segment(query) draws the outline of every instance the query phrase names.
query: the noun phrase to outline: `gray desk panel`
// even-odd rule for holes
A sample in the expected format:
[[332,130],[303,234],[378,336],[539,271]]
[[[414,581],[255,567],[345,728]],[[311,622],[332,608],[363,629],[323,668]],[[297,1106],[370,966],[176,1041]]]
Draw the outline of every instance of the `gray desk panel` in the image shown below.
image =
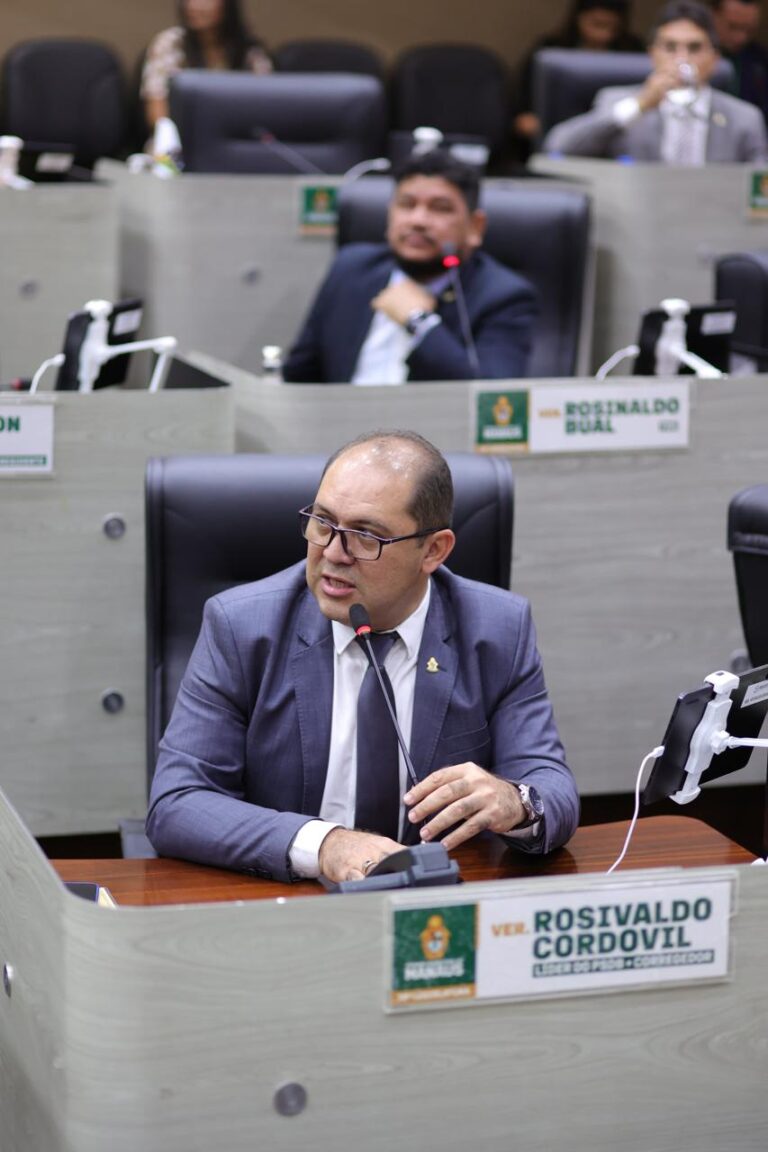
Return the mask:
[[637,340],[640,314],[667,296],[683,297],[693,303],[705,303],[714,297],[714,264],[721,254],[768,246],[768,220],[750,218],[747,211],[750,165],[712,164],[701,170],[644,163],[624,164],[605,160],[535,156],[531,163],[534,171],[574,181],[592,195],[594,210],[593,225],[597,256],[593,342],[594,368],[618,349]]
[[6,383],[16,376],[31,377],[41,361],[61,350],[67,315],[81,307],[85,301],[96,298],[115,299],[118,289],[118,210],[116,192],[108,186],[79,184],[41,185],[22,191],[0,188],[0,382]]
[[[154,455],[232,451],[232,403],[228,388],[202,391],[158,393],[102,392],[86,395],[63,393],[10,399],[18,405],[53,402],[56,406],[55,478],[0,479],[0,536],[4,542],[2,596],[0,600],[0,723],[0,781],[37,835],[114,830],[120,818],[141,815],[145,808],[144,741],[144,557],[143,482],[145,459]],[[103,518],[117,512],[127,525],[123,538],[110,541],[102,531]],[[101,693],[114,688],[124,696],[124,710],[110,715],[101,708]]]
[[[183,1152],[204,1149],[336,1152],[359,1146],[378,1152],[415,1143],[449,1152],[514,1148],[639,1152],[764,1152],[768,1055],[765,1044],[764,927],[768,910],[765,869],[739,867],[731,980],[720,984],[385,1016],[383,1003],[387,895],[103,910],[66,892],[0,794],[0,961],[14,965],[12,995],[0,994],[0,1142],[4,1152]],[[593,888],[593,900],[609,899],[627,877],[582,877],[504,881],[495,887],[505,894]],[[287,1081],[304,1085],[308,1107],[298,1116],[281,1117],[273,1107],[274,1092]],[[484,885],[467,884],[461,894],[470,902],[488,891]],[[689,872],[692,881],[713,875],[703,868]]]

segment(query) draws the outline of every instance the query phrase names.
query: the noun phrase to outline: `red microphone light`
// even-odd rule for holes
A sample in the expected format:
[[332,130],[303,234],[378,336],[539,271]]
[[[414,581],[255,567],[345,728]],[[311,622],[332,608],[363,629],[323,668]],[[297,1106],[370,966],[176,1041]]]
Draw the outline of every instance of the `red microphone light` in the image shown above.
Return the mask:
[[447,269],[452,269],[460,267],[461,262],[459,257],[455,254],[448,254],[443,257],[443,266]]

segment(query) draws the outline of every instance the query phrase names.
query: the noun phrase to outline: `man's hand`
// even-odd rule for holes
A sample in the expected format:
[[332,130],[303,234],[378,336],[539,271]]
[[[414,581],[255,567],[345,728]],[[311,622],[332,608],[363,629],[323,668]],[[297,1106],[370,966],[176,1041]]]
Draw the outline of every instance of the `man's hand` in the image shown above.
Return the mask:
[[468,762],[436,771],[413,787],[403,798],[410,809],[408,818],[413,824],[432,817],[421,830],[421,841],[432,841],[448,828],[454,828],[441,842],[447,850],[453,849],[483,831],[488,830],[505,834],[527,818],[516,785],[490,773],[473,763]]
[[654,70],[647,78],[637,95],[638,105],[643,113],[657,107],[668,93],[672,90],[683,86],[677,66],[674,62],[670,62],[668,66]]
[[416,310],[431,312],[436,309],[436,300],[427,290],[413,280],[406,278],[388,286],[372,299],[371,306],[374,311],[382,312],[398,324],[404,325],[409,315]]
[[403,846],[386,837],[371,833],[336,827],[329,832],[322,842],[319,853],[319,863],[320,873],[334,883],[350,880],[360,880],[382,859]]

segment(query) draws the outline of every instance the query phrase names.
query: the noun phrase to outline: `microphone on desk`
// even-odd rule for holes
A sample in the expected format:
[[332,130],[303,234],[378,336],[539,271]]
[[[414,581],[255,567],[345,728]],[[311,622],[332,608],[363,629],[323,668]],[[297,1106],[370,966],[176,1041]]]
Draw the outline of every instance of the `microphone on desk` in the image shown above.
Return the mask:
[[257,141],[262,144],[270,151],[285,161],[293,171],[306,175],[328,175],[320,167],[306,157],[297,149],[279,139],[266,127],[258,125],[252,129],[253,134]]
[[[460,879],[458,864],[450,859],[444,846],[437,841],[401,848],[384,857],[360,881],[341,881],[335,884],[320,876],[321,883],[331,892],[343,893],[373,891],[441,885],[458,883]],[[374,670],[388,710],[406,766],[411,785],[417,784],[417,777],[397,719],[392,698],[386,686],[370,640],[371,626],[369,614],[362,604],[356,603],[350,607],[349,620]]]
[[480,375],[479,359],[472,333],[466,301],[460,274],[460,269],[462,261],[455,246],[451,244],[444,244],[443,249],[443,266],[449,274],[452,286],[454,290],[459,319],[461,333],[469,361],[472,379],[478,379]]

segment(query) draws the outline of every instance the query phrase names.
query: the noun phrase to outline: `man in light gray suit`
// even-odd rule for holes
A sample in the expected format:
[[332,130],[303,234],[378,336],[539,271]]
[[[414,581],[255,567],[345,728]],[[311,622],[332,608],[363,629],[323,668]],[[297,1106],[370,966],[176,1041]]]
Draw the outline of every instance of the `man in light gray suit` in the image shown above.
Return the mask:
[[765,121],[756,107],[710,87],[709,82],[720,57],[711,11],[693,0],[672,0],[662,9],[649,37],[649,54],[654,68],[643,85],[635,88],[610,87],[599,91],[591,111],[552,127],[543,143],[543,151],[574,155],[628,159],[694,166],[712,162],[765,162],[768,152]]
[[[307,561],[257,583],[234,588],[211,599],[160,752],[151,792],[146,831],[159,853],[284,880],[322,875],[333,881],[360,878],[401,843],[441,839],[448,851],[483,830],[498,833],[519,851],[548,852],[568,840],[578,821],[578,797],[553,720],[527,601],[510,592],[458,577],[442,566],[453,548],[451,471],[437,449],[415,433],[394,432],[361,437],[335,454],[326,466],[315,501],[299,515],[307,547]],[[386,768],[383,748],[365,777],[359,774],[370,748],[361,749],[357,710],[368,662],[349,622],[351,606],[358,602],[367,609],[374,632],[391,634],[383,661],[418,781],[412,785],[394,746],[386,784],[387,819],[368,802]]]

